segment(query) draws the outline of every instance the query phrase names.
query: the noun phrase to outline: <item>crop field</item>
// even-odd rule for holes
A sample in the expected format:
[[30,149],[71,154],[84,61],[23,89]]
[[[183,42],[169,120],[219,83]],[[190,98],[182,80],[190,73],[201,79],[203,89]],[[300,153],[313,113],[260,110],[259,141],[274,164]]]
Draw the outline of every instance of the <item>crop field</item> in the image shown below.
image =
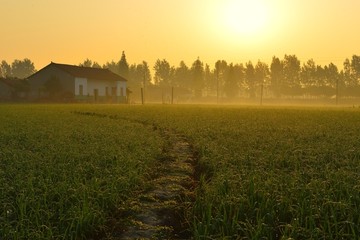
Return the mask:
[[190,197],[182,200],[187,204],[182,210],[189,238],[196,239],[359,239],[360,232],[360,108],[275,107],[163,105],[132,106],[128,105],[52,105],[10,104],[0,106],[0,239],[122,239],[118,235],[108,233],[114,231],[124,231],[124,219],[131,215],[135,196],[144,189],[151,188],[150,179],[159,174],[158,165],[171,141],[178,141],[164,136],[164,132],[169,131],[182,136],[191,147],[196,161],[194,165],[194,186],[188,189]]

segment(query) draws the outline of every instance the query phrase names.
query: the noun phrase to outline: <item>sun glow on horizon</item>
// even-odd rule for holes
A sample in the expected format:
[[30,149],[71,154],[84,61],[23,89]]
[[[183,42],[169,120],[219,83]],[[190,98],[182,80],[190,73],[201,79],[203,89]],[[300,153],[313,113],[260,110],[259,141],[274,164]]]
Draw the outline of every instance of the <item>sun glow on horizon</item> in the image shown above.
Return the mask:
[[255,40],[255,38],[262,37],[264,36],[270,23],[270,9],[263,0],[228,0],[221,3],[220,12],[219,16],[220,16],[219,22],[222,33],[230,37],[237,38],[242,38],[242,39],[250,42]]

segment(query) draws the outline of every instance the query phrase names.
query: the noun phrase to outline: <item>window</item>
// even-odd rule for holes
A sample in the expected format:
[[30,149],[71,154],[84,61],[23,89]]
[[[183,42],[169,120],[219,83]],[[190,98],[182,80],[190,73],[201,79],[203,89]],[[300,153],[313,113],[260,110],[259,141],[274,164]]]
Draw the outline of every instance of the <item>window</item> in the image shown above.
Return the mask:
[[116,87],[112,87],[112,96],[116,96],[116,92],[117,88]]
[[79,85],[79,96],[83,96],[83,85]]

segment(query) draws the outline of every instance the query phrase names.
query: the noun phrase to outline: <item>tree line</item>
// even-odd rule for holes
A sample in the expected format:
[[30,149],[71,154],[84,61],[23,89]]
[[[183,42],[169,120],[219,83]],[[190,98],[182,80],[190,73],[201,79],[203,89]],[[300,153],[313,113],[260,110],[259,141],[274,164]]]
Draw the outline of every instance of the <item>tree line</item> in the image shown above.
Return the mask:
[[[345,59],[343,66],[343,70],[340,71],[336,65],[332,63],[323,66],[316,64],[312,58],[302,64],[296,55],[285,55],[282,60],[274,55],[270,64],[260,61],[254,63],[250,61],[243,63],[229,63],[224,60],[220,60],[216,61],[213,67],[203,62],[198,58],[189,66],[182,60],[178,66],[173,66],[165,59],[157,59],[153,67],[154,76],[151,75],[150,67],[146,60],[138,64],[128,64],[124,51],[118,62],[111,61],[102,66],[128,79],[128,85],[130,89],[141,88],[152,86],[182,88],[191,90],[195,97],[201,97],[214,96],[231,99],[238,97],[243,97],[254,98],[260,95],[264,91],[268,97],[273,97],[277,98],[287,96],[320,96],[331,97],[340,93],[344,96],[360,97],[360,56],[353,55],[351,59]],[[98,63],[87,59],[79,66],[96,67],[101,67]]]
[[[107,62],[102,65],[89,59],[84,60],[79,66],[101,68],[106,68],[127,79],[129,89],[148,88],[152,86],[163,87],[173,87],[187,89],[192,92],[195,98],[208,97],[228,98],[232,99],[240,97],[254,98],[264,94],[268,97],[279,98],[289,96],[320,96],[331,97],[335,95],[360,97],[360,56],[353,55],[351,59],[344,59],[343,70],[339,71],[338,67],[332,63],[324,66],[318,65],[312,58],[302,64],[296,55],[286,55],[281,59],[274,56],[270,64],[260,61],[254,63],[250,61],[243,63],[229,63],[224,60],[217,60],[212,68],[198,58],[189,66],[182,60],[178,66],[173,66],[165,59],[157,59],[153,67],[154,76],[152,76],[149,65],[145,60],[140,63],[128,64],[125,53],[123,51],[120,60]],[[29,59],[15,60],[11,65],[2,60],[0,67],[0,77],[7,78],[24,78],[36,72],[34,65]]]

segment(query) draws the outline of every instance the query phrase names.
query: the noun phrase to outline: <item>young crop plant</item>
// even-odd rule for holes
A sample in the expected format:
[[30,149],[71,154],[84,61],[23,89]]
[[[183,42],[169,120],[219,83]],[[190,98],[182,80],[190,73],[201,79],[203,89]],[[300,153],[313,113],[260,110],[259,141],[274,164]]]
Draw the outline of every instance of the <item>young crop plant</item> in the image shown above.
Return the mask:
[[84,106],[38,105],[0,105],[1,134],[0,141],[0,207],[0,239],[86,239],[95,235],[99,237],[111,227],[108,222],[120,208],[126,208],[125,201],[138,188],[146,184],[147,175],[161,149],[162,141],[152,130],[139,124],[117,119],[112,119],[73,114],[72,112]]

